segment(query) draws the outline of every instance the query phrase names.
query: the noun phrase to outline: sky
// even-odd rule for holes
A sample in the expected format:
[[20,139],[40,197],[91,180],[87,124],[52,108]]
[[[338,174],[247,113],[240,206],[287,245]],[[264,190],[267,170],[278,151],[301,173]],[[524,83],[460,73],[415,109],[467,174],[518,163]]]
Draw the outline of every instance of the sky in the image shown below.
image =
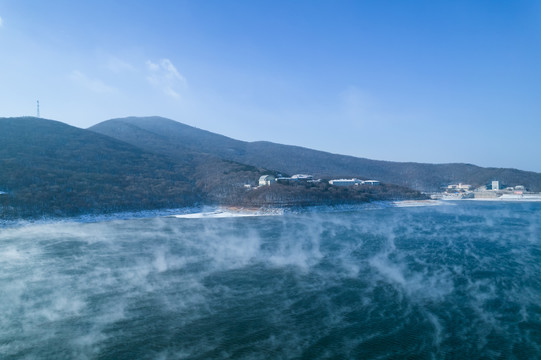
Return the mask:
[[113,117],[160,115],[193,126],[245,141],[264,140],[373,159],[439,163],[459,162],[494,167],[508,167],[541,172],[541,1],[487,1],[420,1],[264,1],[62,1],[0,0],[0,117],[36,115],[36,100],[40,101],[40,116],[85,128]]

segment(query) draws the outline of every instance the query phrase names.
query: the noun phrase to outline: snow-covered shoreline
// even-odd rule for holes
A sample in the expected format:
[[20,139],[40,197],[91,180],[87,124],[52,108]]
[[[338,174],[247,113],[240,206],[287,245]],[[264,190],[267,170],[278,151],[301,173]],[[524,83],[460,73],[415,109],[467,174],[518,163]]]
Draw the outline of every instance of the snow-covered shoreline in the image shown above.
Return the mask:
[[[459,199],[455,199],[458,201],[473,201],[492,202],[541,202],[541,197],[535,198],[504,198],[498,197],[500,198],[477,198]],[[445,201],[449,201],[447,200],[442,200]]]
[[191,219],[214,218],[248,217],[267,216],[279,216],[284,214],[284,209],[279,208],[259,209],[246,208],[226,207],[220,207],[213,209],[208,209],[197,212],[181,214],[172,215],[172,217],[183,219]]

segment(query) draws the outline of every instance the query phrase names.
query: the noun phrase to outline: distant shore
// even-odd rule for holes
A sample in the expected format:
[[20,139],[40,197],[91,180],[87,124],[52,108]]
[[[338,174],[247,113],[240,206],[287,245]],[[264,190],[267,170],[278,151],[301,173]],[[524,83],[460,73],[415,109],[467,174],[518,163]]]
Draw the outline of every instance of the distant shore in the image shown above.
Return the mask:
[[[500,202],[541,202],[541,197],[532,198],[528,198],[524,197],[526,198],[475,198],[455,199],[460,201],[465,200],[469,201]],[[444,201],[454,201],[452,200],[441,200]]]
[[115,213],[68,216],[63,217],[45,216],[38,218],[24,219],[26,218],[0,220],[0,227],[16,227],[20,226],[59,223],[90,223],[166,217],[173,217],[185,219],[208,218],[246,217],[255,216],[278,216],[287,214],[336,212],[406,207],[434,206],[444,204],[438,200],[390,200],[388,201],[377,201],[365,203],[353,204],[320,205],[291,207],[269,206],[262,207],[246,206],[212,205],[165,209],[137,211],[128,211]]
[[169,217],[186,219],[249,217],[270,216],[281,216],[289,214],[329,213],[411,207],[441,206],[456,201],[507,202],[511,203],[524,202],[541,202],[541,198],[524,198],[520,199],[510,198],[484,198],[450,199],[412,200],[379,201],[355,204],[320,205],[296,207],[285,207],[275,206],[259,207],[227,206],[215,205],[140,211],[85,215],[69,217],[44,217],[36,219],[20,219],[0,220],[0,227],[16,227],[30,225],[42,225],[57,223],[91,223]]

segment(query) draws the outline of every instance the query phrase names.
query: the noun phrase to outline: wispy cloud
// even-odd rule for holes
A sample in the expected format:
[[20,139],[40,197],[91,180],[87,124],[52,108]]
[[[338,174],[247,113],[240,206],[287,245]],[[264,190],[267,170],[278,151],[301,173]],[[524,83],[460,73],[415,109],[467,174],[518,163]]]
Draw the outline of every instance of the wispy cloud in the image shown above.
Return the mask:
[[162,59],[155,63],[149,60],[146,63],[148,72],[147,81],[154,86],[170,97],[176,98],[180,98],[180,94],[179,92],[187,87],[187,81],[178,71],[169,59]]
[[100,79],[94,79],[90,78],[78,70],[75,70],[70,73],[70,79],[81,86],[93,92],[98,93],[111,93],[116,92],[116,89],[106,84]]
[[117,73],[128,72],[132,72],[136,70],[136,68],[131,64],[125,61],[113,56],[112,56],[107,60],[106,67],[106,68],[112,72]]
[[3,21],[1,17],[0,18],[0,27],[4,26],[3,25]]

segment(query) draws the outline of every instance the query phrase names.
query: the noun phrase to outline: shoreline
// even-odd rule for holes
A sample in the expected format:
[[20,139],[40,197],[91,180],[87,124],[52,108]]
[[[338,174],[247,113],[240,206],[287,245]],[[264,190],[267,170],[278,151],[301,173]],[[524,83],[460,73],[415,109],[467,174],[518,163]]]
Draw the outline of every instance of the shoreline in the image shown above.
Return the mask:
[[292,214],[329,213],[368,210],[379,210],[393,208],[420,207],[450,205],[454,202],[461,201],[502,203],[532,203],[541,202],[541,198],[507,198],[503,199],[495,198],[441,199],[406,200],[397,200],[381,201],[358,204],[319,205],[296,207],[249,207],[226,205],[228,206],[212,205],[180,208],[123,212],[108,214],[94,214],[69,217],[44,217],[36,219],[12,219],[0,220],[0,228],[21,227],[31,225],[44,225],[56,223],[78,223],[82,224],[117,221],[157,218],[164,217],[184,219],[219,218],[246,217],[277,216]]
[[45,225],[55,223],[80,223],[80,224],[153,218],[166,217],[182,218],[186,219],[195,218],[216,218],[239,217],[278,216],[289,214],[350,211],[385,209],[390,208],[432,206],[443,205],[443,201],[424,199],[422,200],[400,200],[378,201],[359,204],[315,205],[310,206],[288,207],[270,206],[262,207],[227,205],[211,205],[166,209],[135,211],[131,212],[127,211],[123,212],[103,214],[91,214],[66,217],[43,216],[39,218],[29,219],[22,218],[0,220],[0,228],[17,227],[32,225]]
[[192,207],[150,210],[134,211],[133,212],[125,211],[116,213],[96,214],[91,214],[72,216],[61,217],[45,216],[38,218],[0,219],[0,228],[14,227],[32,225],[45,225],[55,223],[78,223],[82,224],[104,222],[154,218],[171,216],[175,214],[192,212],[195,210],[201,210],[206,207],[194,206]]

